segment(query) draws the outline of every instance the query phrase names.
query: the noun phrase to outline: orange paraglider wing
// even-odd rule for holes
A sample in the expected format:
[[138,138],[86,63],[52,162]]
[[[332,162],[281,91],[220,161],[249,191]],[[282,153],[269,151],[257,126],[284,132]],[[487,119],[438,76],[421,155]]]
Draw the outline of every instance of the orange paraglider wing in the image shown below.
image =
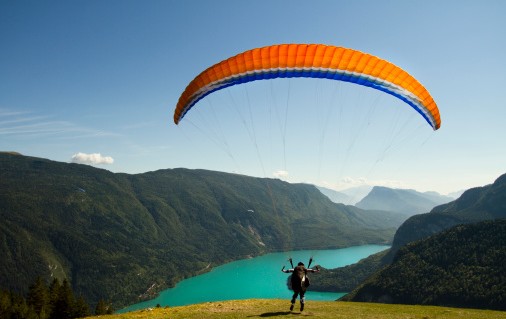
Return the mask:
[[222,61],[206,69],[190,82],[180,97],[174,112],[174,121],[176,125],[198,101],[215,91],[234,85],[259,80],[282,78],[302,77],[331,79],[349,82],[378,89],[394,96],[404,101],[424,117],[434,130],[439,129],[441,122],[438,107],[429,93],[415,78],[402,69],[387,61],[366,53],[351,49],[320,44],[280,44],[249,50]]

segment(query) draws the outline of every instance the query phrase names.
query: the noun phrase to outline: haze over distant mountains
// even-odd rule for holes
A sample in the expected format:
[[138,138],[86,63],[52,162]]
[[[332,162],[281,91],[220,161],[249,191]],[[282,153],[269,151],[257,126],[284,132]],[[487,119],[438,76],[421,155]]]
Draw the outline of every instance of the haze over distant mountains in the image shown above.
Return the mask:
[[354,205],[363,209],[370,210],[372,209],[396,212],[404,214],[408,216],[429,212],[433,208],[439,205],[450,202],[453,198],[441,195],[436,192],[426,192],[422,193],[414,190],[398,189],[393,189],[385,187],[375,186],[368,195]]
[[379,186],[363,186],[352,188],[342,191],[336,191],[322,187],[316,187],[333,202],[349,205],[353,205],[362,209],[369,210],[374,210],[387,211],[399,213],[409,216],[427,212],[436,206],[449,202],[455,199],[453,197],[442,195],[436,192],[420,192],[409,189],[395,189]]
[[361,186],[350,188],[345,190],[337,191],[327,188],[319,186],[316,187],[326,196],[331,200],[336,203],[341,203],[347,205],[354,205],[364,197],[372,190],[372,186],[368,186],[364,185],[365,186]]

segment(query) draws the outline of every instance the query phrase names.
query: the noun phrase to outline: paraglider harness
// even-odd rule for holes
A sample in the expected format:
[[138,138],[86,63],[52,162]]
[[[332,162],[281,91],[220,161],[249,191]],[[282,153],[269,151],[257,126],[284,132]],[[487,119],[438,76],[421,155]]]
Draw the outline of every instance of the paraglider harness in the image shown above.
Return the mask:
[[[289,289],[296,291],[305,291],[310,284],[310,280],[307,275],[307,271],[310,267],[313,260],[312,256],[309,260],[308,266],[309,267],[305,268],[303,263],[300,262],[297,267],[294,267],[292,258],[291,257],[288,259],[292,268],[291,270],[284,270],[286,266],[283,266],[282,271],[287,273],[290,272],[294,272],[287,278],[287,285]],[[317,271],[320,270],[316,266]]]

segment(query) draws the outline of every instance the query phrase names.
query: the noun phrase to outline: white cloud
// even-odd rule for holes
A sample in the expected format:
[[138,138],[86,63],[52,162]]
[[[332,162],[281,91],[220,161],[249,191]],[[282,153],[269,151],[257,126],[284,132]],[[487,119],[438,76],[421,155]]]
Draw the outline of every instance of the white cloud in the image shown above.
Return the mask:
[[87,154],[79,152],[79,153],[74,154],[71,159],[73,163],[88,164],[94,165],[103,164],[113,164],[114,160],[112,157],[108,156],[103,156],[99,153]]
[[288,171],[282,170],[278,170],[273,173],[273,176],[280,179],[287,179],[289,175]]

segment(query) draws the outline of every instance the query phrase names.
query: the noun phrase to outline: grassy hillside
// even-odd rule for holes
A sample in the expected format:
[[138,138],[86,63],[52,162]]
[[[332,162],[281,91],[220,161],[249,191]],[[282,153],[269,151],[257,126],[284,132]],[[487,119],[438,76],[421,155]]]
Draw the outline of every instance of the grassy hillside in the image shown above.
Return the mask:
[[105,319],[160,319],[164,318],[178,319],[204,318],[208,319],[217,318],[223,319],[240,318],[260,318],[264,317],[275,318],[306,317],[340,319],[338,318],[355,319],[459,319],[463,318],[484,319],[493,319],[506,318],[506,312],[484,310],[462,309],[428,306],[413,306],[344,302],[337,302],[307,301],[305,309],[301,314],[296,307],[294,312],[289,311],[289,300],[278,300],[262,299],[260,300],[247,300],[206,303],[181,307],[147,309],[130,313],[114,315],[91,317]]

